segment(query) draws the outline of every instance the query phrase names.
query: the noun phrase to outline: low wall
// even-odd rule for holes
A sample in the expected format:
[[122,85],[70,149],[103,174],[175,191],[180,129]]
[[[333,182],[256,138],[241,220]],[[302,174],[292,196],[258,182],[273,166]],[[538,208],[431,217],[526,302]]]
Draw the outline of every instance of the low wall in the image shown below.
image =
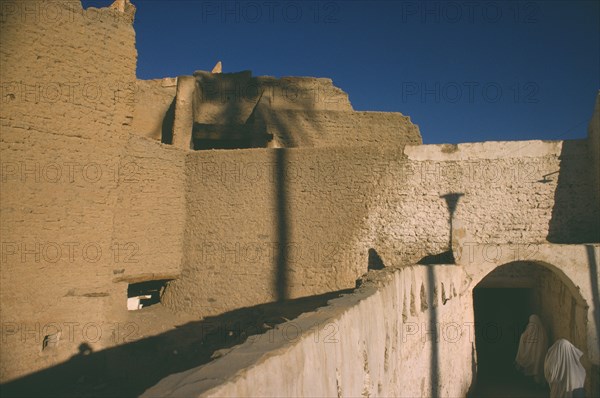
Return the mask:
[[[486,275],[501,266],[512,263],[517,271],[520,264],[531,264],[520,269],[524,272],[534,266],[540,280],[516,277],[516,282],[532,288],[535,294],[534,310],[539,311],[549,329],[550,343],[561,337],[570,338],[584,353],[582,360],[587,372],[586,391],[591,395],[597,394],[598,339],[596,328],[597,301],[594,297],[597,286],[597,260],[600,256],[600,247],[596,245],[529,245],[528,250],[519,252],[511,245],[495,245],[497,256],[492,260],[484,254],[490,245],[464,245],[464,235],[458,226],[454,243],[460,247],[456,254],[459,265],[413,266],[369,272],[361,281],[360,287],[352,294],[330,301],[328,306],[278,326],[263,335],[251,337],[243,344],[219,353],[216,360],[206,365],[167,377],[146,392],[143,397],[238,396],[464,396],[472,385],[477,367],[474,339],[473,290]],[[437,344],[433,336],[431,325],[438,325]]]
[[[454,266],[413,266],[393,270],[373,271],[368,274],[364,284],[352,294],[330,301],[328,306],[281,325],[263,335],[255,336],[209,364],[167,377],[144,393],[142,397],[243,396],[388,396],[404,397],[427,396],[465,396],[472,382],[475,366],[472,302],[472,296],[462,268]],[[435,339],[431,325],[437,325],[438,334]]]
[[418,126],[412,123],[409,117],[396,112],[329,111],[315,110],[289,110],[285,109],[266,112],[261,112],[260,117],[265,124],[268,132],[284,147],[332,147],[377,145],[381,146],[420,145],[422,141]]
[[[323,147],[362,146],[370,144],[389,145],[422,144],[419,128],[411,122],[410,118],[399,113],[373,112],[357,112],[352,109],[346,93],[334,86],[330,79],[300,77],[276,79],[269,77],[252,78],[250,71],[230,74],[214,74],[206,72],[197,72],[192,76],[180,76],[178,80],[177,99],[175,105],[174,145],[184,149],[188,148],[193,126],[210,126],[212,133],[210,139],[230,140],[237,135],[246,136],[269,134],[273,137],[270,146],[279,147]],[[151,98],[157,98],[156,90],[147,90],[148,82],[139,87],[146,90],[138,96],[145,102]],[[140,126],[148,130],[147,122],[139,121]],[[255,143],[246,147],[265,147],[262,144]],[[144,106],[138,108],[141,114],[145,113]],[[208,139],[200,134],[199,139]]]

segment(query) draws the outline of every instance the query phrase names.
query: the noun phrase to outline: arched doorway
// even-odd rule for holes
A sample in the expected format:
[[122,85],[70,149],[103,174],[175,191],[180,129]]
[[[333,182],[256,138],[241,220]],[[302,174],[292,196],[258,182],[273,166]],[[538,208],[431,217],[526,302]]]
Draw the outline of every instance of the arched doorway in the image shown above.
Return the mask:
[[541,397],[547,396],[547,390],[535,384],[530,378],[520,375],[515,369],[514,360],[518,347],[519,339],[527,324],[529,315],[536,314],[541,318],[547,333],[550,345],[559,338],[565,338],[585,352],[587,347],[586,342],[587,304],[575,286],[562,271],[552,265],[526,261],[519,261],[505,264],[496,268],[484,277],[473,290],[473,301],[475,324],[475,339],[478,367],[475,395],[479,397],[506,396]]

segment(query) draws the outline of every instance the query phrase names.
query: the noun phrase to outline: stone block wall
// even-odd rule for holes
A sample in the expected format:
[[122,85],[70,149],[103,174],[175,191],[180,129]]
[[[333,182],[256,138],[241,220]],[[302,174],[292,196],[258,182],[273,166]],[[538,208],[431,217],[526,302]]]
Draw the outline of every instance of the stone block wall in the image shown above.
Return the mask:
[[586,390],[591,391],[592,380],[598,377],[592,373],[590,361],[590,354],[587,350],[587,324],[595,321],[588,318],[588,305],[579,297],[575,297],[556,275],[544,268],[537,282],[535,301],[539,310],[539,314],[548,332],[548,340],[550,345],[564,337],[587,354],[581,357],[581,362],[586,370]]
[[[386,256],[403,258],[408,262],[415,262],[425,257],[438,255],[449,249],[450,223],[450,212],[444,195],[455,194],[458,198],[452,221],[464,223],[474,243],[490,244],[497,243],[510,243],[518,245],[546,242],[551,235],[565,242],[574,236],[589,237],[598,232],[598,225],[594,223],[593,210],[592,187],[587,179],[575,175],[586,176],[590,162],[586,140],[545,142],[539,141],[472,143],[474,144],[406,146],[404,151],[408,159],[391,162],[385,169],[380,191],[372,196],[368,225],[371,244],[386,260]],[[569,155],[566,167],[563,154],[566,145]],[[568,172],[568,177],[560,176]]]

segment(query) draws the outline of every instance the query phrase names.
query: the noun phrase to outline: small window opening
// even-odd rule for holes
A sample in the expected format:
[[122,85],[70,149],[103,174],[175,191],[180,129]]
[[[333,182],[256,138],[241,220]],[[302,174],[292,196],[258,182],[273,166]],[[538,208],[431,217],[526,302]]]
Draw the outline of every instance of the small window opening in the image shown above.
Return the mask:
[[159,303],[168,283],[172,279],[167,279],[163,280],[155,280],[129,284],[127,292],[127,310],[137,310]]
[[57,332],[49,335],[46,335],[43,340],[42,345],[42,349],[43,351],[49,349],[57,347],[60,339],[61,332]]

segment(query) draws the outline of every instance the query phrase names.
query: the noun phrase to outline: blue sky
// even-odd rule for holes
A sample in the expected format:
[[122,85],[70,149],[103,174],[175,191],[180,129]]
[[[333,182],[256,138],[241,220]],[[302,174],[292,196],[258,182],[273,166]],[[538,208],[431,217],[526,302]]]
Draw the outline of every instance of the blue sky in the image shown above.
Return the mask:
[[[328,77],[348,94],[355,109],[402,112],[419,125],[425,143],[451,143],[494,140],[569,139],[585,137],[600,83],[600,1],[277,1],[132,0],[137,8],[135,24],[138,55],[138,78],[144,79],[193,74],[193,70],[210,70],[219,59],[223,62],[224,73],[251,69],[254,75]],[[84,7],[109,5],[113,0],[83,0]]]

